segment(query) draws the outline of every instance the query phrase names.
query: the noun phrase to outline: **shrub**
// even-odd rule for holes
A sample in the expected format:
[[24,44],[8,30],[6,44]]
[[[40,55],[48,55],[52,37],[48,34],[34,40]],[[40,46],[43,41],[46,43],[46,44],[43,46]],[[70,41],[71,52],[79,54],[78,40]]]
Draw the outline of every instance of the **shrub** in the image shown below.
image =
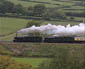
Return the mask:
[[4,56],[0,55],[0,69],[32,69],[32,66],[28,64],[16,62],[13,58],[12,60],[12,57],[8,56]]
[[82,50],[84,51],[79,51],[79,49],[78,48],[72,49],[66,48],[68,49],[61,48],[59,49],[58,50],[56,53],[55,59],[54,57],[48,64],[47,66],[47,61],[42,64],[41,64],[39,69],[43,69],[41,68],[46,69],[85,69],[85,57],[84,52],[85,52],[83,48]]
[[0,44],[0,54],[5,55],[12,55],[13,53],[12,52],[7,50],[2,46]]

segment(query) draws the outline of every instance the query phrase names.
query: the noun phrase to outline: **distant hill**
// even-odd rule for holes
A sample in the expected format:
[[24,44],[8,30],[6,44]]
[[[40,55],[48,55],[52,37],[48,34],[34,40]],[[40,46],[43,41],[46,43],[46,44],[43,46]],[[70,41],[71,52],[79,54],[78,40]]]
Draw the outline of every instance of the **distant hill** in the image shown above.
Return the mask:
[[[33,6],[40,3],[44,4],[48,7],[59,7],[59,6],[63,7],[67,7],[78,8],[78,9],[81,8],[85,8],[83,7],[82,7],[82,3],[85,3],[84,1],[85,1],[85,0],[84,0],[7,0],[10,1],[16,4],[21,4],[26,7],[31,6]],[[80,4],[81,4],[81,5],[80,6]]]

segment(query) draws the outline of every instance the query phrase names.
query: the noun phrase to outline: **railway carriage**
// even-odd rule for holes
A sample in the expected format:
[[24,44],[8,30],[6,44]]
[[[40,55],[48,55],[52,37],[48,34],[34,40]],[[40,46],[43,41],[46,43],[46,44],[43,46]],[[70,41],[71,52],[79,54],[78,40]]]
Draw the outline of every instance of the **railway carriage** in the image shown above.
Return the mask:
[[43,38],[39,36],[40,37],[36,36],[38,37],[30,36],[28,37],[15,37],[13,41],[16,42],[37,42],[42,43],[40,42],[49,43],[85,43],[85,37],[45,37],[43,40]]
[[75,42],[80,43],[85,43],[85,37],[76,37],[74,38]]

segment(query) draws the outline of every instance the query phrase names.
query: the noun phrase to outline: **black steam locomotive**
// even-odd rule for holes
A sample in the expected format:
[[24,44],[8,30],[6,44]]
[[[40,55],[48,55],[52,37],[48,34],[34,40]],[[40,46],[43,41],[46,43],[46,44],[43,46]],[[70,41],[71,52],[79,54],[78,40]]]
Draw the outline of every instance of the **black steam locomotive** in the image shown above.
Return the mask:
[[40,37],[28,36],[30,37],[26,36],[28,37],[15,37],[13,41],[16,42],[28,42],[39,43],[43,42],[44,43],[85,43],[85,37],[48,37],[42,38],[44,37]]

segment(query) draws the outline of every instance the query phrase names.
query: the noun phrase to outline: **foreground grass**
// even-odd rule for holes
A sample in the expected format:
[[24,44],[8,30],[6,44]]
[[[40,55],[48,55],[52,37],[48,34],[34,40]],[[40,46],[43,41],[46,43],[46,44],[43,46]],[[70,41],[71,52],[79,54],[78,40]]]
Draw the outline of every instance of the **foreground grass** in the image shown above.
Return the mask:
[[42,62],[49,60],[52,60],[49,58],[13,58],[18,62],[19,62],[23,63],[21,62],[30,64],[34,67],[38,67]]
[[[52,56],[56,54],[57,55],[61,54],[60,55],[62,54],[60,53],[65,53],[62,55],[69,55],[71,59],[74,59],[79,58],[79,60],[83,61],[81,60],[85,59],[85,54],[84,56],[85,52],[85,44],[66,44],[62,43],[64,44],[58,43],[15,43],[4,42],[0,43],[4,45],[1,46],[7,50],[12,52],[14,56],[15,55],[18,56],[13,58],[18,62],[23,63],[32,64],[33,67],[37,67],[43,62],[49,60],[51,60],[51,58],[47,59],[49,58],[45,58],[42,56]],[[19,56],[21,55],[23,57],[25,58],[20,58]],[[28,58],[30,56],[33,58]],[[39,58],[39,56],[41,57],[43,58]],[[36,58],[33,57],[36,56]],[[67,56],[66,58],[68,58]]]

